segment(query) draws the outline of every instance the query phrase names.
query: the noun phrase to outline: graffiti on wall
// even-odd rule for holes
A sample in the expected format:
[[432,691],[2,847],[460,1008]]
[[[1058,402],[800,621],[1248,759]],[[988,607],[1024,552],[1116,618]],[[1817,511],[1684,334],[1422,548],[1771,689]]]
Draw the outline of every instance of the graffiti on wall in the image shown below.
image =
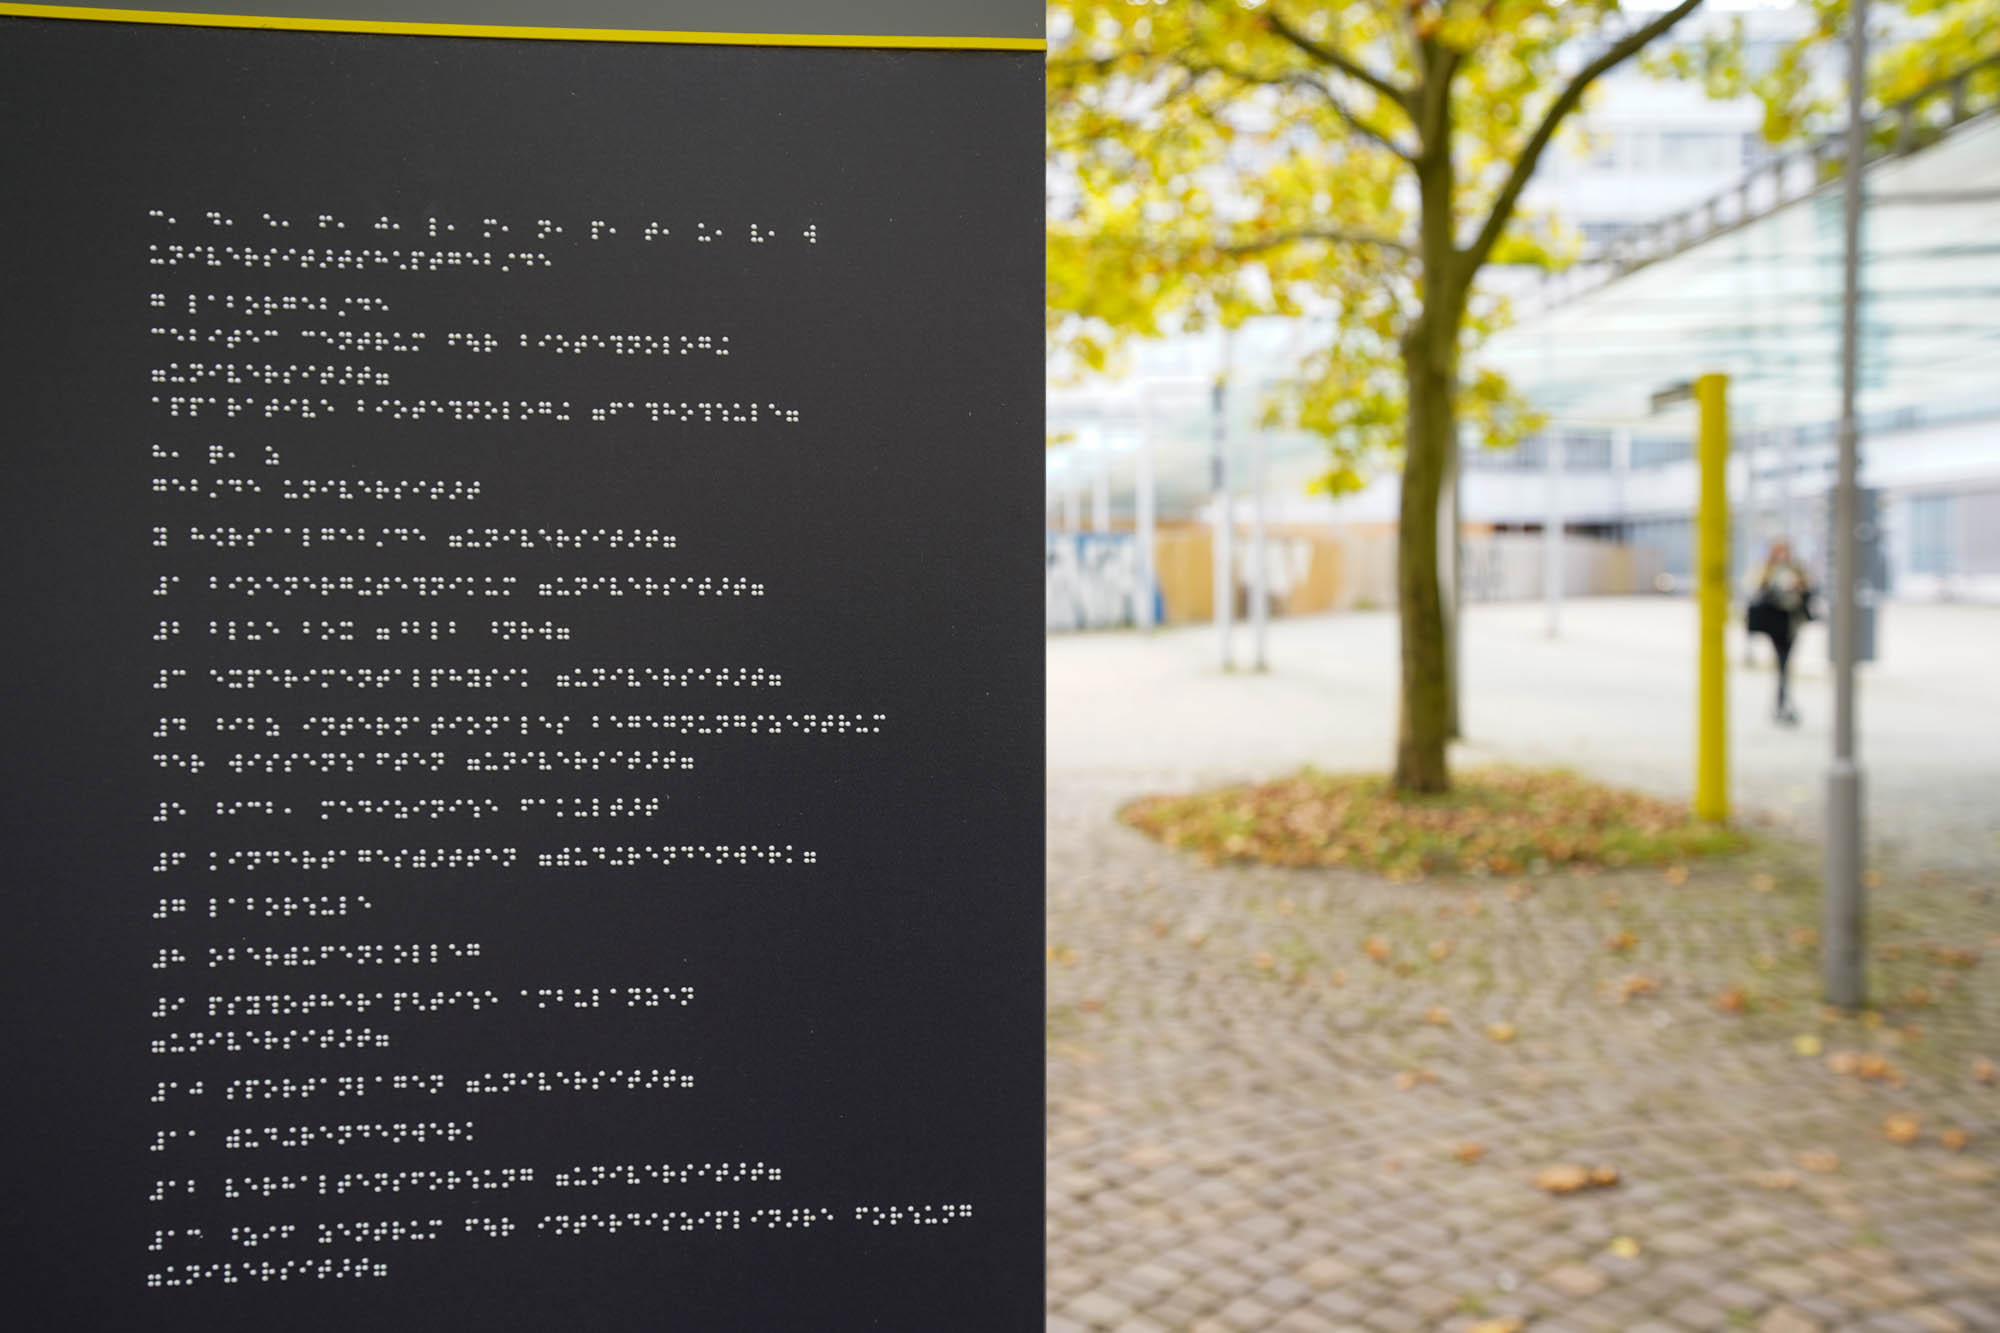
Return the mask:
[[1053,631],[1109,628],[1137,623],[1141,596],[1152,597],[1152,590],[1144,585],[1139,545],[1132,533],[1051,533],[1046,539],[1046,629]]

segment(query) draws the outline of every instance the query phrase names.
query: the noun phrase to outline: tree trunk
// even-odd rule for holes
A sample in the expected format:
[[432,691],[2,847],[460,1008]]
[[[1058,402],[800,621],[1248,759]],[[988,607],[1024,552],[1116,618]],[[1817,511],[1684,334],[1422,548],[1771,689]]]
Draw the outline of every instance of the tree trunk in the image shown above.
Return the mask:
[[1407,421],[1398,536],[1398,579],[1401,661],[1400,710],[1394,788],[1407,793],[1440,793],[1450,789],[1447,747],[1453,727],[1450,668],[1439,586],[1439,517],[1441,491],[1457,444],[1455,405],[1458,348],[1467,280],[1454,236],[1454,175],[1449,85],[1455,57],[1446,49],[1425,45],[1428,73],[1419,123],[1425,149],[1414,162],[1420,197],[1420,255],[1423,271],[1422,308],[1402,342],[1407,389]]
[[1404,352],[1408,392],[1408,427],[1400,502],[1398,580],[1401,652],[1401,697],[1394,785],[1399,790],[1418,793],[1440,793],[1450,788],[1447,752],[1451,721],[1448,665],[1439,580],[1439,502],[1449,456],[1456,440],[1454,397],[1456,327],[1438,337],[1425,319],[1406,342]]

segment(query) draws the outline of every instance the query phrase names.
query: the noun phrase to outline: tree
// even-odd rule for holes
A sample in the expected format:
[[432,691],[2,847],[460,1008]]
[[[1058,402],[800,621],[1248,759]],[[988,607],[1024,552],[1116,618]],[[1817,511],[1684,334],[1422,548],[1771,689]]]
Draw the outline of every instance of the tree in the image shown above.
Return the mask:
[[[1755,96],[1764,106],[1763,136],[1774,145],[1838,130],[1845,118],[1843,45],[1850,6],[1847,0],[1803,0],[1800,6],[1804,20],[1798,35],[1761,63],[1748,58],[1743,18],[1737,16],[1725,27],[1646,61],[1650,70],[1662,76],[1699,79],[1712,97]],[[1891,105],[2000,56],[2000,7],[1991,0],[1874,0],[1868,92],[1873,107]],[[1987,102],[2000,90],[2000,67],[1987,63],[1973,72],[1969,94]]]
[[1402,474],[1398,542],[1401,684],[1394,785],[1406,793],[1448,790],[1449,668],[1438,575],[1439,499],[1457,453],[1460,420],[1480,420],[1500,434],[1518,434],[1530,416],[1495,376],[1461,380],[1461,357],[1506,312],[1474,282],[1489,262],[1552,262],[1555,238],[1547,221],[1517,216],[1522,192],[1557,132],[1596,80],[1682,21],[1700,0],[1633,17],[1615,0],[1398,0],[1312,5],[1299,0],[1059,0],[1052,8],[1048,101],[1052,186],[1048,278],[1052,333],[1087,364],[1101,365],[1119,340],[1267,314],[1323,313],[1330,332],[1282,411],[1326,436],[1333,452],[1327,487],[1358,485],[1358,463],[1373,451],[1400,451]]

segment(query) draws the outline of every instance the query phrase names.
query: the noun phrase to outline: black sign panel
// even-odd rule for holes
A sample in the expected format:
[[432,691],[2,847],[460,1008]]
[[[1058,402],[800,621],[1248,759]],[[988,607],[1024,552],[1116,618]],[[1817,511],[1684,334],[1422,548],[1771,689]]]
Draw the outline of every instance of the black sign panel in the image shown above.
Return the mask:
[[9,1123],[19,1165],[4,1196],[10,1320],[35,1329],[1031,1329],[1041,1321],[1041,856],[1039,55],[1031,52],[734,48],[265,32],[0,19],[1,365],[5,365]]

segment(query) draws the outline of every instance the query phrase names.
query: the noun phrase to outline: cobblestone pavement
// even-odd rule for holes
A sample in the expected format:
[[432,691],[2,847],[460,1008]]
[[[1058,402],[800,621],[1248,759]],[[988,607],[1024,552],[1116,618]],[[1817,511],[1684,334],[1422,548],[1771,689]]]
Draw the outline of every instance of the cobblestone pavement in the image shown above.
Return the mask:
[[[1049,834],[1048,1147],[1048,1327],[1051,1332],[1430,1330],[1610,1331],[2000,1329],[2000,890],[1990,866],[1886,864],[1873,895],[1871,985],[1881,1010],[1864,1021],[1816,1005],[1816,852],[1777,838],[1728,865],[1527,879],[1393,884],[1344,872],[1202,866],[1115,823],[1118,802],[1188,773],[1242,766],[1242,756],[1136,750],[1096,771],[1052,743]],[[1559,1196],[1536,1187],[1535,1174],[1557,1163],[1614,1167],[1618,1183]]]

